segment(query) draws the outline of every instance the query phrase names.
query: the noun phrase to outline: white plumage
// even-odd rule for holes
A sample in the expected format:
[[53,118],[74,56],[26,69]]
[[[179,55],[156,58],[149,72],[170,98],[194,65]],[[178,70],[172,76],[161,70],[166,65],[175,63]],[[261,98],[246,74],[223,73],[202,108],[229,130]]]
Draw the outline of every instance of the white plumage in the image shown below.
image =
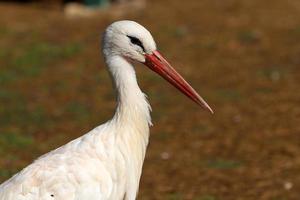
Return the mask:
[[[183,81],[173,72],[161,72],[154,68],[163,65],[169,67],[167,62],[157,53],[155,43],[150,33],[142,26],[132,21],[120,21],[112,24],[106,30],[103,39],[103,51],[106,63],[113,80],[117,93],[117,108],[115,114],[111,120],[63,146],[44,155],[0,186],[0,200],[135,200],[137,192],[149,136],[149,124],[151,126],[150,107],[145,96],[138,86],[132,61],[137,61],[145,64],[158,73],[182,91],[193,100],[204,107],[208,106],[199,95],[190,89],[188,84],[179,81]],[[170,77],[180,83],[173,83]]]

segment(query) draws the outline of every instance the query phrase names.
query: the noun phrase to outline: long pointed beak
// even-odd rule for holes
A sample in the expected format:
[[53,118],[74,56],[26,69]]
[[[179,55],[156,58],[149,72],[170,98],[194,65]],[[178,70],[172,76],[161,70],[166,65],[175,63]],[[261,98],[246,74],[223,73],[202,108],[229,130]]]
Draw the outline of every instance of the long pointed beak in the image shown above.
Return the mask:
[[178,89],[188,97],[196,103],[213,114],[213,110],[210,107],[204,100],[184,79],[163,57],[158,51],[153,51],[153,53],[151,54],[146,54],[146,60],[144,64],[150,68],[152,70],[161,76],[170,83]]

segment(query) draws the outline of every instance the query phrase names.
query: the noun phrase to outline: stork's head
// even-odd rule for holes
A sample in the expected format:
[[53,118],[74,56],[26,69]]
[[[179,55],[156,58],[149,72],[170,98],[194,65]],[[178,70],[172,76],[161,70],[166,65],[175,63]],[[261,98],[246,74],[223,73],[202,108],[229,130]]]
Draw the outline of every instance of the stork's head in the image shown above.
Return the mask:
[[133,21],[123,20],[125,21],[119,21],[115,22],[108,27],[105,32],[104,37],[104,46],[103,50],[106,51],[105,54],[114,55],[120,55],[128,59],[137,61],[142,63],[145,62],[145,55],[151,53],[156,50],[156,45],[152,36],[149,31],[139,24]]
[[157,50],[155,42],[150,32],[145,28],[141,25],[133,21],[124,20],[115,22],[108,27],[105,32],[103,40],[103,52],[106,57],[119,56],[124,58],[129,61],[136,61],[142,63],[161,76],[166,80],[199,105],[213,113],[212,109],[209,106],[203,99],[175,70],[163,57]]

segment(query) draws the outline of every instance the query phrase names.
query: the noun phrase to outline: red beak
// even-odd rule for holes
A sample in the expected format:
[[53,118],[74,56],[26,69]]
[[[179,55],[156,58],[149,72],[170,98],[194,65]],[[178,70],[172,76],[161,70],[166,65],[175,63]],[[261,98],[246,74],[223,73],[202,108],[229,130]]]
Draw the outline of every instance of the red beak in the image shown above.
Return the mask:
[[153,51],[153,53],[151,54],[146,54],[146,60],[144,64],[147,66],[152,70],[157,73],[174,86],[196,103],[205,109],[206,109],[212,113],[213,113],[213,111],[210,107],[203,99],[184,79],[163,57],[158,51]]

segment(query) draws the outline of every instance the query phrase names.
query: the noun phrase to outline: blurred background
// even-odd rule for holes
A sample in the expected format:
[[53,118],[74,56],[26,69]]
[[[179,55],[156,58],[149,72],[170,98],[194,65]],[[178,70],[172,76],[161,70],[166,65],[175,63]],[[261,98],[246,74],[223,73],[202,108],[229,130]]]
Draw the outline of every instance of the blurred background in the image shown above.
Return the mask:
[[[134,0],[128,1],[90,0],[73,2],[56,0],[42,1],[28,1],[0,1],[0,182],[5,180],[43,154],[81,135],[109,119],[112,115],[115,107],[114,94],[100,51],[100,39],[104,28],[115,20],[126,19],[134,20],[142,24],[152,32],[160,50],[208,102],[216,113],[211,115],[202,110],[159,77],[141,65],[136,66],[140,86],[149,97],[153,110],[152,115],[154,125],[151,129],[151,136],[143,171],[138,200],[254,200],[298,200],[300,196],[300,68],[300,0],[191,0],[187,1],[175,0]],[[100,7],[85,7],[84,5]]]

